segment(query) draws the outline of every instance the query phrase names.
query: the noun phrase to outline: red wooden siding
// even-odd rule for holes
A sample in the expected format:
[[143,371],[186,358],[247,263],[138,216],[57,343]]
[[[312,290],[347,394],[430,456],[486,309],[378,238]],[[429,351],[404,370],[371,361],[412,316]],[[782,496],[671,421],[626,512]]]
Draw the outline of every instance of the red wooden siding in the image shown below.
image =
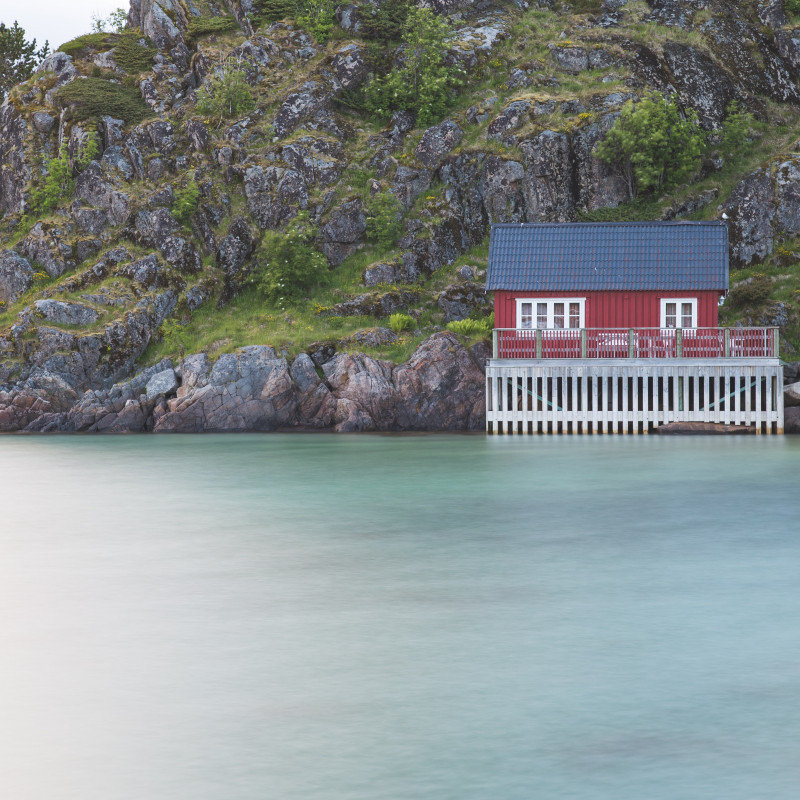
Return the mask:
[[519,292],[495,291],[495,328],[516,328],[516,299],[521,298],[585,297],[585,324],[587,328],[637,328],[660,327],[660,299],[665,298],[697,298],[698,327],[718,327],[718,291],[692,292],[661,291],[657,292]]

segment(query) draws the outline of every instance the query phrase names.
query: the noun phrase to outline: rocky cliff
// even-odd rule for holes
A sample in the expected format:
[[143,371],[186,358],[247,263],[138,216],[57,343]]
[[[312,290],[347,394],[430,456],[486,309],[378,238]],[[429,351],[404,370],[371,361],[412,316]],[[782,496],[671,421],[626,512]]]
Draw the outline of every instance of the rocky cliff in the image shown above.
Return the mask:
[[[324,46],[290,20],[260,24],[254,0],[132,0],[126,33],[83,36],[48,57],[29,81],[13,89],[0,109],[0,430],[134,431],[259,430],[294,427],[346,430],[470,430],[482,427],[484,346],[441,331],[446,323],[489,312],[480,280],[490,222],[683,217],[729,219],[732,260],[744,284],[765,272],[772,288],[762,297],[741,292],[735,319],[782,326],[788,359],[798,346],[800,259],[793,256],[800,227],[800,22],[789,18],[781,0],[578,0],[574,3],[432,2],[456,30],[447,58],[463,70],[465,83],[442,122],[422,129],[410,113],[399,110],[383,125],[359,106],[357,93],[380,67],[365,26],[380,2],[339,5],[332,39]],[[713,138],[734,99],[764,123],[748,155],[729,165],[712,153],[691,183],[662,198],[633,199],[618,167],[597,160],[595,148],[627,102],[651,90],[676,94]],[[260,302],[252,285],[265,235],[289,223],[301,211],[307,211],[331,274],[298,307]],[[240,117],[213,120],[198,113],[197,99],[225,63],[236,63],[253,91],[256,106]],[[384,193],[396,197],[403,227],[391,248],[377,246],[368,231],[369,200]],[[44,213],[36,195],[58,155],[69,161],[69,191]],[[399,334],[385,327],[384,319],[397,311],[409,314],[414,329]],[[176,202],[191,181],[200,194],[187,217]],[[402,46],[383,45],[384,62],[403,60]],[[184,339],[167,336],[173,321]],[[199,353],[181,359],[183,344]]]

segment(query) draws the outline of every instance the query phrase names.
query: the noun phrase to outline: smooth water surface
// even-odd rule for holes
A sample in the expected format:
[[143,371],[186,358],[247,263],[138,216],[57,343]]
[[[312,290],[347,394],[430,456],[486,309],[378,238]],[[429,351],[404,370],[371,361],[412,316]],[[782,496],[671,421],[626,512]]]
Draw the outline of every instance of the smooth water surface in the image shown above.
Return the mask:
[[0,449],[0,798],[15,800],[797,800],[800,787],[800,440],[776,437],[692,438],[486,438],[482,436],[288,436],[2,437]]

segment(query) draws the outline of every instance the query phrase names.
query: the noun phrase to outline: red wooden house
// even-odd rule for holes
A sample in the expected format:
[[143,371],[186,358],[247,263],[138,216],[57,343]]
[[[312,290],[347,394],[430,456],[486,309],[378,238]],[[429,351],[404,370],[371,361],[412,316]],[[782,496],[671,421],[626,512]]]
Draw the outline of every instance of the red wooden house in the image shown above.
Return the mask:
[[[775,329],[718,328],[718,306],[728,289],[728,234],[725,222],[639,222],[635,223],[501,224],[492,225],[486,289],[495,293],[494,357],[488,368],[487,408],[505,412],[512,406],[540,405],[543,414],[512,420],[540,423],[568,410],[582,413],[559,416],[558,423],[616,432],[618,426],[643,432],[658,423],[686,418],[710,422],[733,421],[737,424],[774,422],[773,428],[782,428],[782,408],[764,382],[777,379],[778,341]],[[505,373],[525,366],[536,379],[547,378],[540,393],[530,387],[513,402],[497,393],[507,391]],[[593,422],[585,412],[608,410],[613,407],[614,417]],[[763,420],[754,410],[767,411],[765,403],[775,406],[773,415]],[[634,405],[642,405],[643,417],[633,420]],[[591,377],[582,366],[580,375],[573,374],[577,364],[591,366]],[[580,396],[599,388],[600,397]],[[758,401],[750,390],[758,383]],[[546,394],[557,384],[557,395]],[[564,398],[561,392],[577,393]]]

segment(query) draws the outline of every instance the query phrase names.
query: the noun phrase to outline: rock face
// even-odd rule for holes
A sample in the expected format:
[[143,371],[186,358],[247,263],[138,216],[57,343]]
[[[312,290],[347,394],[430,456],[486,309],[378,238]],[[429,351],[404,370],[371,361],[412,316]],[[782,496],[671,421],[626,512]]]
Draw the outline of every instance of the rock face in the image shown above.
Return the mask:
[[734,264],[745,266],[762,261],[772,252],[775,238],[780,234],[797,235],[800,231],[800,159],[794,159],[773,164],[753,172],[735,187],[724,206],[724,210],[730,218],[729,225],[731,248],[731,258]]
[[37,300],[34,305],[38,313],[51,322],[72,325],[88,325],[96,321],[99,316],[98,312],[88,306],[77,303],[58,301],[54,299]]
[[28,261],[13,251],[0,251],[0,301],[11,304],[21,295],[31,287],[33,279],[33,270]]
[[432,167],[439,163],[443,157],[455,147],[463,136],[463,132],[459,126],[451,120],[447,120],[426,130],[423,135],[415,151],[417,158],[428,168]]
[[203,353],[185,358],[176,370],[168,360],[106,390],[92,390],[81,395],[63,379],[44,370],[8,391],[0,391],[0,430],[126,432],[268,431],[283,428],[332,428],[340,432],[375,430],[481,430],[484,424],[484,371],[452,333],[438,333],[423,342],[408,362],[397,366],[359,354],[335,354],[323,365],[324,381],[318,375],[312,358],[302,353],[291,363],[269,346],[250,346],[220,357],[213,367]]

